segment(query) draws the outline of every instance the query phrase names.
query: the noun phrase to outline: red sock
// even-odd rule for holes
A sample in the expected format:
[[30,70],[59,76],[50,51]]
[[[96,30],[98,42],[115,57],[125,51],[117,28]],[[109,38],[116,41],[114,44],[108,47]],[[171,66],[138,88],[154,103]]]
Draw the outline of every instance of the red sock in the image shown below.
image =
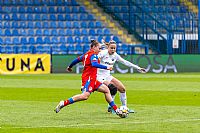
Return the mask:
[[117,109],[117,106],[115,105],[111,107],[115,110]]
[[65,100],[64,102],[64,106],[66,106],[70,104],[69,100]]

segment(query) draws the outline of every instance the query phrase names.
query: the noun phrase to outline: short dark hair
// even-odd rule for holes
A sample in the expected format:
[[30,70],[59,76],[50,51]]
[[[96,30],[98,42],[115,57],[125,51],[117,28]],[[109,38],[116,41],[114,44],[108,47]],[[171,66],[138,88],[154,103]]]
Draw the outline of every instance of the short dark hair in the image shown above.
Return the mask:
[[96,40],[91,40],[90,48],[94,48],[93,47],[98,45],[100,43]]

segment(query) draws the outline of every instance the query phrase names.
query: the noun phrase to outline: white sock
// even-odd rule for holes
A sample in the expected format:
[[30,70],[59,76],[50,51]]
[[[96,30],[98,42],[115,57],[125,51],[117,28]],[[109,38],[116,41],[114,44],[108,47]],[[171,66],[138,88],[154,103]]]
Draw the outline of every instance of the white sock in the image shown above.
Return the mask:
[[127,106],[127,101],[126,92],[124,93],[120,93],[120,100],[122,104],[122,106]]

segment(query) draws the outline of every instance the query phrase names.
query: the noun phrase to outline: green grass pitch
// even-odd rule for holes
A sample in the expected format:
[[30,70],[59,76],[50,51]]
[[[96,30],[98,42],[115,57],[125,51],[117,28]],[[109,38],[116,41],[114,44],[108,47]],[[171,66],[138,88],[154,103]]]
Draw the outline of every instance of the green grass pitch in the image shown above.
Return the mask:
[[[38,75],[0,75],[0,132],[8,133],[9,132],[29,133],[30,132],[53,133],[57,132],[74,133],[78,132],[83,133],[113,133],[120,132],[124,133],[129,132],[140,133],[151,133],[155,132],[174,133],[200,133],[200,73],[156,74],[149,74],[115,74],[114,76],[120,79],[126,87],[128,100],[128,107],[137,111],[135,114],[129,114],[128,118],[123,119],[113,114],[107,113],[107,104],[102,93],[93,92],[88,101],[79,102],[64,108],[57,114],[53,111],[58,102],[74,95],[80,93],[81,75],[75,74],[60,74]],[[118,106],[120,106],[119,94],[117,96],[115,101]]]

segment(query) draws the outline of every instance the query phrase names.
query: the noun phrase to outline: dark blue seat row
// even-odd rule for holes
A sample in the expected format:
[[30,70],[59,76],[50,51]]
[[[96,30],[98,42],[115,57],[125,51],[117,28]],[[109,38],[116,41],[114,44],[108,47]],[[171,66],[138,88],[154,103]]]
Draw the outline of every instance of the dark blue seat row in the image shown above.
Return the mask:
[[27,21],[18,21],[20,22],[16,21],[0,21],[0,28],[16,28],[14,29],[19,28],[103,28],[103,26],[101,22],[99,21],[69,21],[66,22],[62,21],[46,21],[42,22],[38,21],[35,22],[31,21],[25,22]]

